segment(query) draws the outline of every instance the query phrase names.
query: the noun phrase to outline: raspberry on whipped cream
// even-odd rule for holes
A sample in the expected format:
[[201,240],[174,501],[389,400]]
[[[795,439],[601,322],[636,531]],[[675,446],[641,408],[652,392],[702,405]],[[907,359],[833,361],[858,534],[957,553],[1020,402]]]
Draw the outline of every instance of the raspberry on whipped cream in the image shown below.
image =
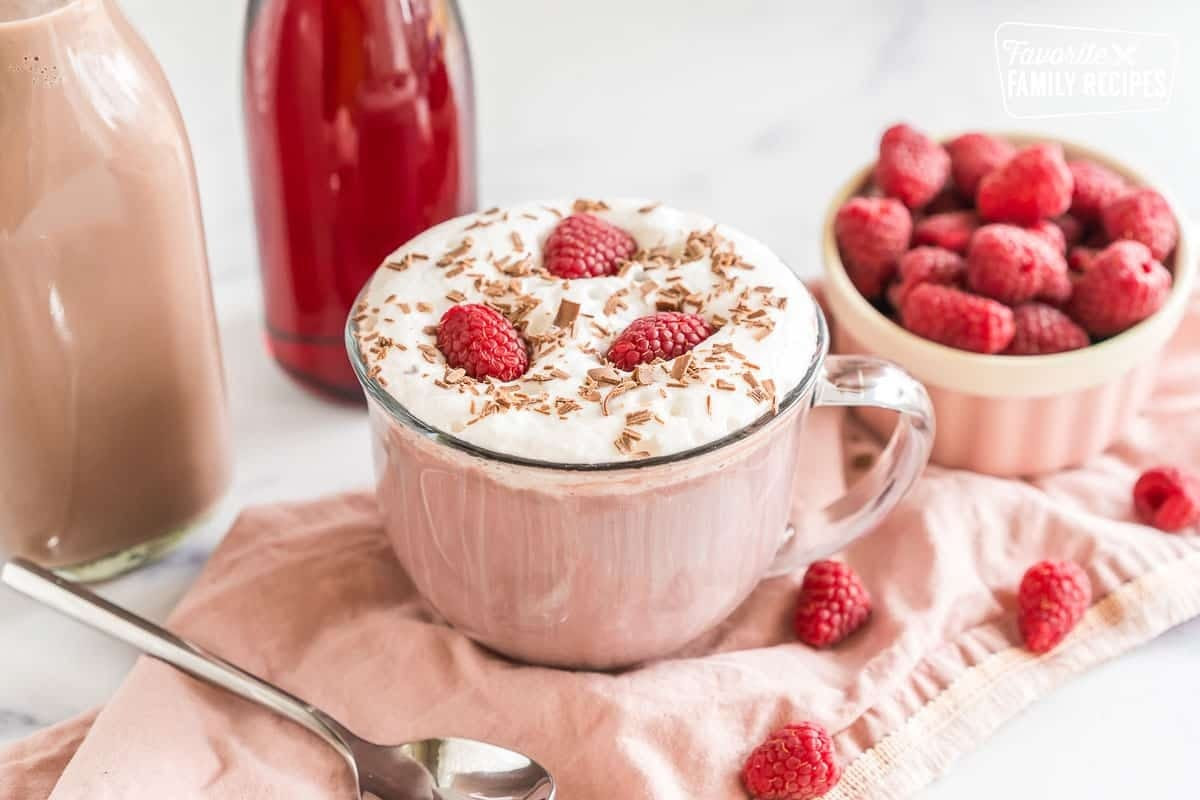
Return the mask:
[[[805,375],[817,344],[816,307],[797,276],[762,243],[701,216],[630,198],[495,209],[450,220],[426,231],[396,250],[377,271],[352,315],[359,350],[370,375],[405,408],[428,425],[479,447],[514,456],[566,464],[604,463],[678,453],[722,438],[771,413]],[[515,381],[475,380],[447,363],[437,345],[438,322],[450,306],[486,303],[513,322],[529,348],[529,368]],[[638,249],[615,274],[565,279],[546,271],[542,250],[560,220],[574,213],[592,215],[632,235]],[[682,356],[622,371],[605,360],[611,345],[633,321],[663,310],[701,315],[715,332]]]

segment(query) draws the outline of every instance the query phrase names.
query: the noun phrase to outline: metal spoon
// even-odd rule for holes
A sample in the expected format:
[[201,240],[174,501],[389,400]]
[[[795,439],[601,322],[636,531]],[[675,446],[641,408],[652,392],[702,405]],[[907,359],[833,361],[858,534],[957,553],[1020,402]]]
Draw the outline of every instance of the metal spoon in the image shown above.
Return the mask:
[[338,751],[351,769],[360,798],[369,800],[555,800],[555,783],[547,770],[521,753],[475,740],[459,738],[433,738],[392,746],[382,746],[363,740],[327,714],[304,701],[99,596],[19,557],[4,565],[0,578],[8,586],[86,625],[122,641],[194,677],[228,691],[298,723]]

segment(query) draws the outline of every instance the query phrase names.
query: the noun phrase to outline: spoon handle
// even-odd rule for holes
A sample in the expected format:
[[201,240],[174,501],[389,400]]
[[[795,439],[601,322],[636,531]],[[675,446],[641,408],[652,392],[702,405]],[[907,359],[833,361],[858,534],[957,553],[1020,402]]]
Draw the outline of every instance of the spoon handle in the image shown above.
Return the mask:
[[109,602],[88,590],[54,574],[22,558],[13,558],[0,569],[0,580],[11,588],[88,626],[123,642],[198,679],[223,689],[296,722],[324,740],[354,766],[349,746],[324,720],[328,716],[302,700],[141,617]]

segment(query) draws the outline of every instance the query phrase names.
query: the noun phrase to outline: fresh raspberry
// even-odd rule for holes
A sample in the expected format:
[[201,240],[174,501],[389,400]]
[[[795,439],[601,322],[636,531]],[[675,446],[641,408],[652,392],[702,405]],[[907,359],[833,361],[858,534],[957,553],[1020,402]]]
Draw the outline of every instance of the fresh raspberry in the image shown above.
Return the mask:
[[1129,187],[1124,178],[1098,163],[1086,159],[1067,162],[1074,181],[1074,186],[1070,211],[1081,221],[1094,222],[1099,220],[1103,208],[1129,191]]
[[591,214],[579,213],[570,215],[558,223],[547,239],[544,250],[544,265],[549,272],[559,277],[570,279],[601,277],[617,273],[623,261],[631,260],[637,249],[637,244],[630,234],[618,227]]
[[886,195],[897,198],[911,209],[921,208],[929,203],[945,186],[950,173],[950,157],[940,145],[923,133],[905,124],[899,124],[887,129],[880,140],[878,160],[875,169],[875,180]]
[[966,263],[962,256],[949,250],[938,247],[923,246],[914,248],[903,255],[898,263],[898,280],[888,289],[888,298],[894,308],[900,308],[903,304],[904,299],[912,288],[923,283],[932,283],[946,285],[956,285],[961,284],[966,268]]
[[897,260],[908,248],[912,232],[912,220],[908,209],[900,202],[891,198],[855,197],[839,208],[835,221],[835,234],[846,269],[854,285],[868,299],[875,300],[895,272]]
[[1065,254],[1067,249],[1065,233],[1053,220],[1046,219],[1024,228],[1029,232],[1041,238],[1061,254]]
[[1042,561],[1029,568],[1023,576],[1018,593],[1018,623],[1026,647],[1034,653],[1045,653],[1055,647],[1081,619],[1091,601],[1091,586],[1088,576],[1080,566],[1070,561]]
[[980,224],[978,217],[973,211],[953,211],[929,215],[916,224],[913,234],[913,245],[930,245],[965,254],[971,237]]
[[610,362],[620,369],[631,371],[640,363],[650,363],[656,359],[671,360],[690,350],[714,333],[711,325],[702,317],[696,314],[669,311],[656,313],[636,319],[618,336],[609,349],[607,356]]
[[973,291],[1011,305],[1034,299],[1044,286],[1056,281],[1056,273],[1066,274],[1067,266],[1062,254],[1043,237],[1012,225],[992,224],[980,228],[972,238],[967,255],[967,285]]
[[999,353],[1008,346],[1014,336],[1014,324],[1012,310],[999,302],[950,287],[926,283],[914,287],[905,298],[900,315],[904,327],[918,336],[955,348],[989,354]]
[[1073,294],[1074,288],[1074,280],[1069,270],[1063,271],[1050,271],[1043,276],[1043,281],[1035,299],[1056,307],[1062,308],[1066,306]]
[[1083,239],[1086,228],[1084,224],[1076,217],[1068,213],[1055,217],[1052,221],[1059,229],[1063,236],[1067,248],[1072,247],[1080,243]]
[[1070,269],[1077,272],[1085,272],[1089,270],[1096,256],[1101,251],[1096,248],[1081,246],[1076,246],[1071,248],[1068,255],[1068,264]]
[[1169,294],[1172,283],[1172,275],[1161,263],[1154,259],[1150,250],[1140,242],[1124,240],[1110,245],[1094,257],[1090,266],[1077,281],[1067,312],[1093,336],[1102,337],[1119,333],[1148,317],[1160,308]]
[[1178,237],[1178,228],[1174,217],[1165,199],[1153,189],[1143,189],[1129,193],[1105,206],[1101,213],[1104,229],[1110,240],[1131,239],[1145,244],[1157,260],[1163,260],[1175,247]]
[[464,369],[470,377],[480,380],[490,376],[503,381],[517,380],[528,368],[528,354],[526,344],[512,323],[495,309],[481,304],[464,304],[450,307],[442,316],[437,332],[437,345],[451,367]]
[[771,733],[766,740],[753,750],[744,764],[741,775],[743,783],[749,794],[758,800],[812,800],[825,794],[837,784],[842,774],[834,756],[832,740],[826,730],[815,723],[802,722],[788,725]]
[[1064,159],[1061,146],[1054,143],[1041,143],[1024,148],[1001,167],[987,174],[980,182],[976,199],[979,213],[986,220],[1032,225],[1044,218],[1057,216],[1067,211],[1071,203],[1073,179]]
[[961,135],[950,142],[946,147],[951,157],[953,180],[960,192],[969,197],[974,198],[977,192],[979,183],[985,175],[1002,166],[1016,154],[1016,148],[1005,140],[983,133],[974,132]]
[[800,588],[794,619],[794,630],[799,640],[813,647],[828,647],[841,641],[860,627],[871,614],[871,599],[859,577],[848,565],[831,560],[814,561],[807,569]]
[[1032,302],[1018,305],[1013,311],[1015,333],[1004,355],[1039,355],[1063,352],[1087,347],[1090,343],[1087,333],[1065,314],[1052,306],[1041,303]]
[[1133,487],[1134,506],[1139,517],[1144,522],[1167,532],[1176,532],[1197,522],[1200,518],[1200,477],[1175,467],[1159,467],[1144,471]]

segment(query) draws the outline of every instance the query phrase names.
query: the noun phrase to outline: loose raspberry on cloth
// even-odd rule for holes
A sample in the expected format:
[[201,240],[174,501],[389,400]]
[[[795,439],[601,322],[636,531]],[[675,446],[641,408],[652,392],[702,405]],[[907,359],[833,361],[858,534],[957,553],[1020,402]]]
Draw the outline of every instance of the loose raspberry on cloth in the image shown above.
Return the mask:
[[[1076,674],[1200,613],[1200,534],[1195,527],[1169,534],[1141,523],[1134,508],[1133,484],[1148,467],[1193,463],[1200,446],[1200,303],[1194,303],[1168,354],[1155,394],[1124,440],[1086,466],[1032,482],[1004,480],[933,467],[882,527],[837,556],[860,576],[872,599],[870,620],[840,644],[820,651],[794,640],[793,617],[803,572],[764,582],[727,622],[671,659],[615,675],[522,667],[492,655],[434,620],[392,558],[369,495],[352,495],[304,504],[253,509],[242,516],[171,619],[173,629],[319,704],[374,740],[399,741],[436,732],[468,735],[508,743],[534,755],[555,773],[563,797],[579,800],[624,797],[744,799],[741,770],[754,747],[788,724],[809,720],[829,732],[842,779],[825,797],[831,800],[904,798],[926,785],[1023,707]],[[324,800],[346,787],[339,758],[302,730],[144,659],[100,715],[50,797],[58,800],[109,797],[276,798]],[[1017,620],[1017,588],[1030,565],[1042,560],[1076,562],[1087,574],[1094,600],[1069,635],[1044,656],[1024,648]],[[845,452],[852,477],[875,446],[861,429],[836,412],[820,412],[810,420],[806,453]],[[841,491],[826,463],[814,458],[797,503],[803,508]],[[0,787],[12,785],[18,765],[0,755]]]

